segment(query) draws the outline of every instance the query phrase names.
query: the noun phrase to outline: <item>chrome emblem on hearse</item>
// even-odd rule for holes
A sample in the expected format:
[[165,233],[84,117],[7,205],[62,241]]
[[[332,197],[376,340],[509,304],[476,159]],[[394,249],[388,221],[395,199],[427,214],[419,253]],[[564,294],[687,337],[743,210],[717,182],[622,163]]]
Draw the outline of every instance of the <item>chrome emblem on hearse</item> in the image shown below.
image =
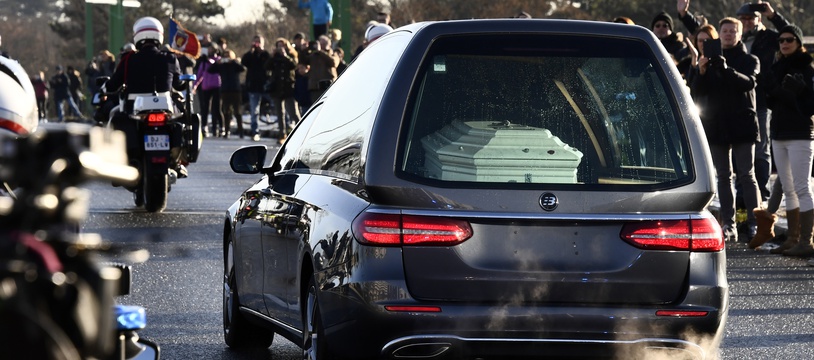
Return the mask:
[[539,203],[543,210],[548,211],[552,211],[556,209],[558,205],[558,200],[556,196],[552,193],[543,193],[539,199]]

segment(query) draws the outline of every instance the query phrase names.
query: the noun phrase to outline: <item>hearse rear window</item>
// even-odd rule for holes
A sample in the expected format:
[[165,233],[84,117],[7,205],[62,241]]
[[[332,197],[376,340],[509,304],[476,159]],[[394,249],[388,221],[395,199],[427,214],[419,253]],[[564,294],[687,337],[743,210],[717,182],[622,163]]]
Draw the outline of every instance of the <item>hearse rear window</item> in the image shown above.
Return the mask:
[[646,43],[638,40],[559,35],[480,36],[468,35],[436,39],[422,64],[411,94],[399,160],[400,174],[415,180],[443,185],[444,182],[559,184],[608,184],[620,186],[653,186],[676,185],[689,181],[691,177],[686,136],[663,71]]

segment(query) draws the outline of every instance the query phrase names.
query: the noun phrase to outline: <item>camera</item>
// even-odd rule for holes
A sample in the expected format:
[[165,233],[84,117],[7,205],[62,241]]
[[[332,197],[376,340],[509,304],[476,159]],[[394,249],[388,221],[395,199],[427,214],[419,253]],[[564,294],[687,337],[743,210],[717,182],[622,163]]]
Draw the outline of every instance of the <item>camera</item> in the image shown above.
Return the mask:
[[749,11],[757,12],[761,12],[761,13],[767,10],[767,5],[763,3],[758,3],[756,4],[749,4]]

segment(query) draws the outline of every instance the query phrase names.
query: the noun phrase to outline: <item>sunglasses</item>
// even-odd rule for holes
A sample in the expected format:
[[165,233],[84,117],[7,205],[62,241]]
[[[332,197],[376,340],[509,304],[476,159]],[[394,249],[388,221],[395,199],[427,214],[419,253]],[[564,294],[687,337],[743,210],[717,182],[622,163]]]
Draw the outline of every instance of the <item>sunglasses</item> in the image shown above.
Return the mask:
[[778,43],[792,43],[796,41],[796,38],[792,37],[780,37],[782,38],[778,38]]
[[654,25],[654,28],[667,28],[670,27],[666,24],[662,24],[658,23]]

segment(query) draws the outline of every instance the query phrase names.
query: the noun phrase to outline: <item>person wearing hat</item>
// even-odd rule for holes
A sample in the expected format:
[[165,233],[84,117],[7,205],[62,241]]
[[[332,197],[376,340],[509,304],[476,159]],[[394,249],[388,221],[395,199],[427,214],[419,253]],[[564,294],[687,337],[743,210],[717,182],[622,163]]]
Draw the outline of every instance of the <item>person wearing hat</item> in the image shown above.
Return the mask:
[[[736,16],[743,25],[743,32],[742,41],[750,54],[757,56],[760,61],[760,74],[757,79],[756,98],[756,109],[758,116],[758,124],[761,137],[755,148],[755,173],[762,200],[766,201],[770,195],[769,184],[772,169],[771,158],[771,150],[769,138],[769,125],[771,117],[771,111],[767,108],[765,85],[765,74],[768,74],[778,48],[777,38],[778,32],[767,28],[762,21],[763,16],[773,24],[775,29],[781,29],[790,23],[782,15],[776,12],[769,2],[759,2],[755,4],[745,3],[737,9]],[[701,21],[689,13],[690,0],[677,0],[678,17],[691,34],[701,25]],[[758,7],[762,11],[755,11]]]
[[293,37],[291,43],[294,48],[298,53],[299,60],[302,60],[310,54],[309,45],[308,47],[309,39],[305,34],[301,32],[297,32]]
[[651,23],[651,29],[656,36],[662,43],[665,48],[673,57],[676,61],[680,60],[678,57],[680,51],[686,47],[686,44],[684,43],[683,34],[674,32],[674,23],[672,17],[667,13],[662,11],[654,17]]
[[802,43],[803,35],[802,30],[794,25],[787,25],[779,30],[777,60],[771,67],[771,83],[767,84],[767,102],[772,111],[771,124],[771,141],[778,177],[782,185],[782,191],[785,198],[788,226],[786,241],[778,248],[770,251],[788,256],[810,257],[814,256],[814,245],[811,240],[814,229],[814,201],[810,184],[811,167],[814,160],[814,96],[814,63]]

